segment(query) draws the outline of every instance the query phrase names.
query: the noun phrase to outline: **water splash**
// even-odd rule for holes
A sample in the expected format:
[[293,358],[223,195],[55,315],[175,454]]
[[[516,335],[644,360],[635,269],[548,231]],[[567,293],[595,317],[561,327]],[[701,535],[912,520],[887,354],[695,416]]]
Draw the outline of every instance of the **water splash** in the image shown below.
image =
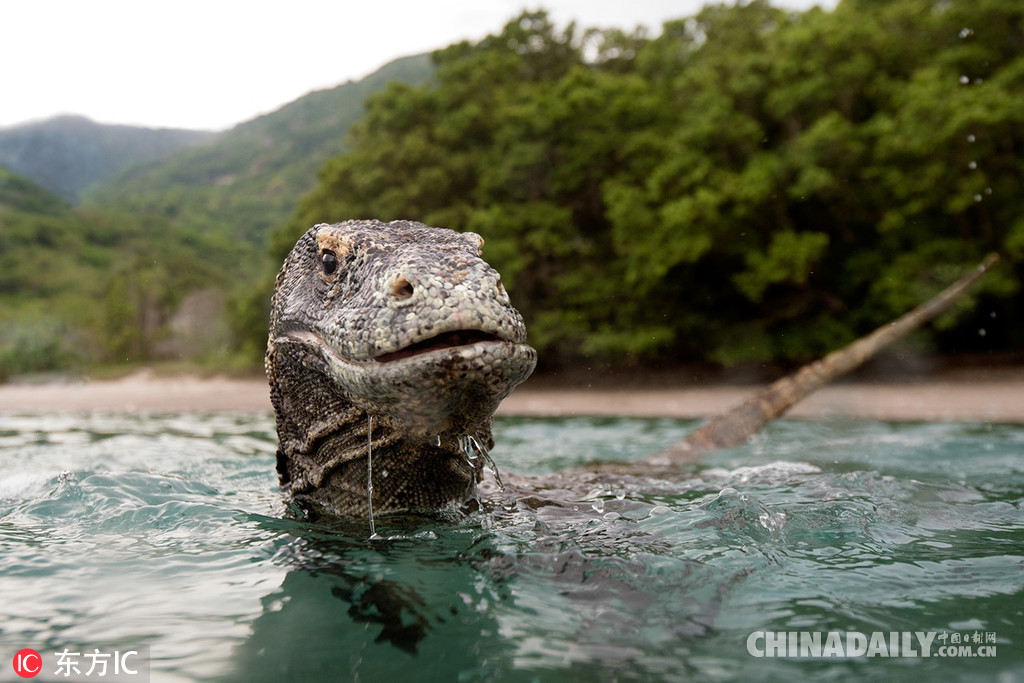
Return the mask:
[[482,457],[487,468],[493,473],[497,485],[500,491],[504,491],[505,489],[498,469],[486,448],[482,446],[474,436],[468,435],[460,438],[460,444],[468,462],[472,465],[478,457]]
[[373,510],[373,491],[372,468],[372,435],[373,417],[371,414],[368,419],[368,436],[367,459],[367,484],[368,506],[370,534],[371,538],[376,537]]

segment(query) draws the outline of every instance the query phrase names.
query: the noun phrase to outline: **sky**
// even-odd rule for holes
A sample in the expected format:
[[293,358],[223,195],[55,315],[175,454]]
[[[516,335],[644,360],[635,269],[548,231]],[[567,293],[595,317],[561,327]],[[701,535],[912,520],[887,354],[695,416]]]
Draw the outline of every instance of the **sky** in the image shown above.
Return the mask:
[[[641,24],[657,35],[664,20],[694,15],[704,0],[543,0],[543,5],[516,0],[237,0],[13,0],[0,6],[0,128],[68,113],[82,115],[102,123],[212,130],[222,130],[275,109],[311,91],[362,78],[395,58],[434,50],[464,39],[476,40],[495,32],[524,9],[545,8],[560,26],[574,19],[581,26],[633,28]],[[777,6],[804,10],[815,4],[834,6],[834,0],[775,0]]]

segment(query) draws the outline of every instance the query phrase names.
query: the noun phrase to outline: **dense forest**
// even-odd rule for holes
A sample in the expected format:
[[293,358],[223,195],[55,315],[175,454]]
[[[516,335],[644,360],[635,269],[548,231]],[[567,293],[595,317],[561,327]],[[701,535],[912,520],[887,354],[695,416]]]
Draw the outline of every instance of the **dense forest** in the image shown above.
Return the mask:
[[[801,362],[851,340],[927,298],[993,250],[1005,258],[974,295],[915,340],[927,351],[949,355],[1022,349],[1024,295],[1020,288],[1024,241],[1024,6],[1015,0],[842,0],[834,10],[786,11],[764,2],[708,6],[697,15],[666,23],[658,34],[554,25],[544,12],[526,12],[484,40],[455,44],[434,54],[431,80],[422,72],[360,92],[366,111],[345,137],[338,126],[310,129],[324,107],[265,125],[236,133],[245,146],[216,153],[197,147],[133,172],[74,210],[4,176],[0,188],[18,186],[18,199],[0,197],[0,375],[83,363],[139,361],[171,354],[213,357],[256,368],[264,347],[272,274],[297,237],[312,224],[356,218],[407,218],[484,235],[486,258],[500,270],[546,367],[661,362]],[[201,292],[219,292],[223,305],[203,344],[165,345],[184,307]],[[333,150],[315,179],[293,171],[313,150]]]
[[[0,380],[9,375],[88,365],[142,360],[153,356],[172,335],[165,327],[191,292],[216,291],[230,283],[224,265],[232,261],[237,249],[226,240],[204,234],[180,232],[154,219],[112,212],[98,213],[75,209],[55,195],[0,166]],[[227,345],[228,329],[206,328],[208,339],[187,346],[190,352],[206,351],[214,344]]]
[[422,87],[395,85],[370,100],[367,113],[352,133],[351,151],[326,165],[318,188],[302,200],[295,219],[275,237],[278,258],[299,233],[314,222],[358,217],[409,218],[484,235],[486,251],[529,321],[531,338],[549,363],[597,357],[625,361],[654,357],[721,362],[806,360],[842,344],[914,306],[993,249],[1010,261],[987,279],[977,307],[945,317],[928,343],[943,353],[1017,347],[1024,341],[1018,263],[1024,252],[1024,4],[1010,0],[845,0],[833,11],[786,12],[763,2],[706,8],[695,17],[667,23],[658,37],[553,26],[544,13],[527,13],[484,41],[454,45],[436,54],[437,81]]

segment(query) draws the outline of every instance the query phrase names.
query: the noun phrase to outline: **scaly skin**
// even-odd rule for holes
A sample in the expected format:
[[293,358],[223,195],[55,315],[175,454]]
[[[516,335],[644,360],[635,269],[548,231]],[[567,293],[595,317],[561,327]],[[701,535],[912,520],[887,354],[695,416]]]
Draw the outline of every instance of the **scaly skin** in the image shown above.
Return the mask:
[[372,451],[374,512],[433,511],[465,505],[476,497],[484,458],[467,457],[468,437],[485,450],[493,445],[490,425],[495,408],[534,370],[536,352],[525,344],[526,332],[521,316],[510,303],[496,271],[480,258],[482,238],[410,222],[353,221],[313,227],[298,241],[278,275],[273,299],[266,365],[279,436],[278,469],[284,488],[296,497],[338,514],[361,515],[368,513],[368,452]]

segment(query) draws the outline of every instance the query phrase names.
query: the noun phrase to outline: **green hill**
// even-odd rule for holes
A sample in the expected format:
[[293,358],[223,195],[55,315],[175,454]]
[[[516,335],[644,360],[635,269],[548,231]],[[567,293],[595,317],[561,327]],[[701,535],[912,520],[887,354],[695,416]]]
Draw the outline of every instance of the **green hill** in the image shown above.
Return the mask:
[[[237,253],[236,246],[212,236],[184,232],[155,219],[70,207],[62,198],[0,166],[0,379],[12,374],[87,365],[138,360],[179,354],[187,340],[170,326],[191,293],[224,291],[232,284],[228,274]],[[225,330],[214,330],[221,338],[188,347],[200,351],[224,340]]]
[[[394,61],[365,79],[304,96],[277,111],[140,166],[97,188],[77,207],[42,183],[0,165],[0,380],[12,374],[81,366],[178,358],[210,358],[220,366],[240,350],[250,364],[262,356],[269,295],[253,286],[272,266],[263,247],[269,227],[286,221],[299,197],[316,185],[317,172],[325,160],[344,150],[348,127],[361,116],[365,98],[391,81],[422,82],[432,75],[430,57],[424,55]],[[61,154],[49,154],[47,145],[55,138],[42,136],[34,154],[59,166]],[[97,125],[77,118],[63,123],[87,132]],[[89,149],[93,139],[85,136],[79,146]],[[242,337],[239,328],[258,330]]]
[[6,167],[0,165],[0,212],[13,210],[44,214],[58,214],[66,212],[69,206],[65,200],[28,179],[18,175]]
[[264,244],[268,229],[289,219],[299,197],[317,185],[317,172],[326,160],[344,151],[349,127],[362,116],[364,99],[394,80],[415,84],[428,80],[433,72],[429,55],[418,55],[394,61],[364,79],[306,95],[272,113],[257,118],[165,158],[130,169],[116,179],[96,188],[86,199],[86,205],[112,207],[139,215],[158,215],[175,225],[215,232],[251,243]]
[[209,132],[100,124],[80,116],[61,116],[49,120],[0,129],[0,164],[71,202],[76,202],[83,192],[96,184],[110,179],[132,164],[162,157],[209,137]]

